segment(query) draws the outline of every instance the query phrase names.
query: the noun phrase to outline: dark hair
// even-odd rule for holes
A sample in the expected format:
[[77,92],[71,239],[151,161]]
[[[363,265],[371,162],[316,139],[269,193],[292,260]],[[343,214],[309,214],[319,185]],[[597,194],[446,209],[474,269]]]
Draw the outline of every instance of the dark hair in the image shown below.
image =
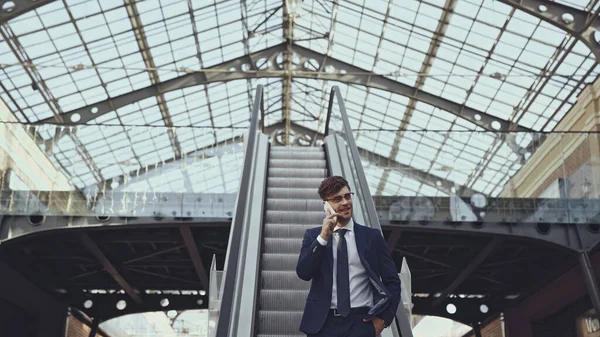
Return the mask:
[[338,192],[343,188],[346,187],[350,190],[350,187],[348,183],[343,177],[339,176],[332,176],[323,180],[320,185],[318,189],[319,196],[324,200],[329,196]]

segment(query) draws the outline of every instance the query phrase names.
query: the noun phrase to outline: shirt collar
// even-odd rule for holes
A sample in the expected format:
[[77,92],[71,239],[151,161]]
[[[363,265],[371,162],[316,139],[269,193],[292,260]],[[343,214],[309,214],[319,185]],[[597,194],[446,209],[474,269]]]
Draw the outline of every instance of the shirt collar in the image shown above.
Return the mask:
[[347,225],[343,227],[337,226],[334,228],[334,232],[342,228],[347,230],[349,231],[353,231],[354,223],[352,217]]

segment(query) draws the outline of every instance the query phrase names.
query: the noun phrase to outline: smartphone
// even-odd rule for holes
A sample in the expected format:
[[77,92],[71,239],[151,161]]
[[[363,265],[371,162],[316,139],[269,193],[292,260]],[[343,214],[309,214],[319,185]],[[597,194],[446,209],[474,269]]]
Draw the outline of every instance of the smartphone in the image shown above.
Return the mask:
[[[336,212],[327,201],[324,204],[324,209],[327,215],[329,215],[335,213],[337,213]],[[337,223],[337,216],[336,216],[333,218],[336,223]]]

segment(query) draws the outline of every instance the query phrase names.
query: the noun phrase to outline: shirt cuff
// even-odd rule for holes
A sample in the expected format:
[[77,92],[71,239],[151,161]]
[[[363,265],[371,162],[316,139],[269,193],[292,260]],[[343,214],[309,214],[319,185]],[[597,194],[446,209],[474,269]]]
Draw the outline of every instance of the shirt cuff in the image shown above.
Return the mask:
[[323,239],[319,234],[317,237],[317,241],[323,246],[326,246],[327,245],[327,241]]

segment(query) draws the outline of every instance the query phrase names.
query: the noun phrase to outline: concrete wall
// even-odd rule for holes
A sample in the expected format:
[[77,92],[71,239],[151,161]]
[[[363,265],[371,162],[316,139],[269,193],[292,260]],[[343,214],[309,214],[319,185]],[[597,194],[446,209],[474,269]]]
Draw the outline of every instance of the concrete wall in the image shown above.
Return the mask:
[[[24,335],[22,331],[13,331],[20,328],[20,324],[18,321],[5,323],[0,326],[0,336],[52,337],[65,337],[65,326],[67,311],[67,306],[49,295],[18,273],[4,262],[0,262],[0,300],[10,303],[4,307],[12,305],[18,308],[19,312],[26,313],[26,320],[31,326],[33,331],[28,335]],[[18,317],[22,317],[22,314],[17,314]]]
[[15,172],[23,182],[32,190],[43,190],[47,191],[72,190],[67,178],[58,170],[54,166],[45,154],[21,125],[11,123],[19,122],[1,99],[0,101],[0,121],[10,123],[0,123],[0,154],[0,171],[5,172],[9,169]]

